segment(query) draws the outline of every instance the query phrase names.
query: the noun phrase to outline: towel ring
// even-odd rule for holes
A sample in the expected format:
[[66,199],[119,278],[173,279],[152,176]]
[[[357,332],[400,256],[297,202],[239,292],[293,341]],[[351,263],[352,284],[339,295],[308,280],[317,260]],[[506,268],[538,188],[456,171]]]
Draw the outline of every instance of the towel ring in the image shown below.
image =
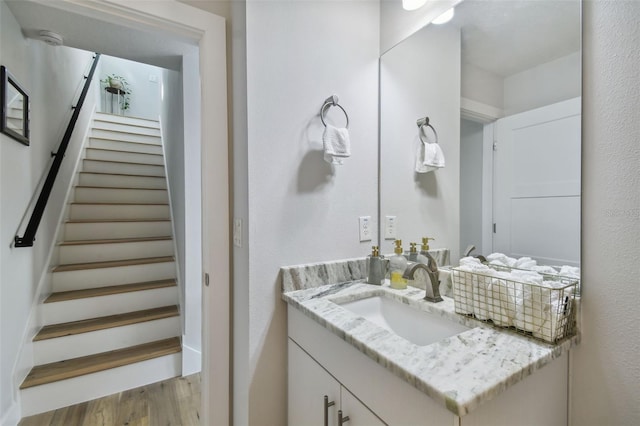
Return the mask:
[[425,117],[417,120],[417,125],[419,129],[419,137],[421,141],[421,142],[425,144],[430,142],[423,140],[423,134],[426,138],[425,129],[423,128],[427,127],[431,128],[435,136],[435,143],[438,143],[438,135],[435,129],[429,122],[429,118]]
[[341,109],[344,114],[346,118],[346,128],[350,127],[349,126],[349,117],[346,111],[342,106],[338,104],[338,99],[337,95],[332,95],[331,97],[327,98],[324,102],[320,112],[320,117],[323,124],[326,128],[327,125],[324,119],[327,111],[330,106],[335,106]]

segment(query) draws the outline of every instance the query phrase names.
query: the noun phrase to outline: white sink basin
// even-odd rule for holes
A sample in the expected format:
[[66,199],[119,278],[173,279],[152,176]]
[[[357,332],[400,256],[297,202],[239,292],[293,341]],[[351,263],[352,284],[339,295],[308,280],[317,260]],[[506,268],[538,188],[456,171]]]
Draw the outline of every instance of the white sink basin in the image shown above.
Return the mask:
[[359,316],[378,325],[419,346],[425,346],[469,330],[466,326],[428,312],[422,311],[398,301],[379,296],[375,296],[345,303],[339,305]]

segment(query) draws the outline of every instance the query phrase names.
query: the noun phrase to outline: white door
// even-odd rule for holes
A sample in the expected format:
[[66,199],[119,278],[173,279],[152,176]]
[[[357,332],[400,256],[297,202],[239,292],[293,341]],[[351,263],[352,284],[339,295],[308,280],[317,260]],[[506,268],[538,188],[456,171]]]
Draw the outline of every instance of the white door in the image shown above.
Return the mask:
[[580,255],[580,189],[581,163],[581,98],[576,98],[500,119],[496,123],[496,149],[494,153],[494,218],[493,251],[516,257],[529,256],[544,264],[557,265],[579,265]]

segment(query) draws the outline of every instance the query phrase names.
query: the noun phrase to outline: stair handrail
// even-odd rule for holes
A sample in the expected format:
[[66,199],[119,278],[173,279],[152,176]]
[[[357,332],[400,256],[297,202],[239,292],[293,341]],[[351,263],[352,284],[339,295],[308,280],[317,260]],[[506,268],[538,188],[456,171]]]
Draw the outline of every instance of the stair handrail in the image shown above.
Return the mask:
[[34,243],[36,234],[60,168],[63,159],[79,116],[94,75],[100,57],[100,53],[95,53],[92,65],[87,76],[84,76],[85,82],[81,93],[75,106],[73,106],[73,112],[57,151],[53,153],[54,159],[41,190],[23,236],[16,235],[14,247],[32,247]]

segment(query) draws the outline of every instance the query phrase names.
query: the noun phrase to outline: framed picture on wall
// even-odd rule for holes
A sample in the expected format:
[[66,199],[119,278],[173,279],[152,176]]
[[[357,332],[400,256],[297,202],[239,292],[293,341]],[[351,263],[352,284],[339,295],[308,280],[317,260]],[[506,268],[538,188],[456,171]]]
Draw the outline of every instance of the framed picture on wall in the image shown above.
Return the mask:
[[30,145],[29,130],[29,96],[27,92],[17,81],[5,66],[1,66],[0,98],[1,110],[0,132],[5,134],[10,137],[25,145]]

